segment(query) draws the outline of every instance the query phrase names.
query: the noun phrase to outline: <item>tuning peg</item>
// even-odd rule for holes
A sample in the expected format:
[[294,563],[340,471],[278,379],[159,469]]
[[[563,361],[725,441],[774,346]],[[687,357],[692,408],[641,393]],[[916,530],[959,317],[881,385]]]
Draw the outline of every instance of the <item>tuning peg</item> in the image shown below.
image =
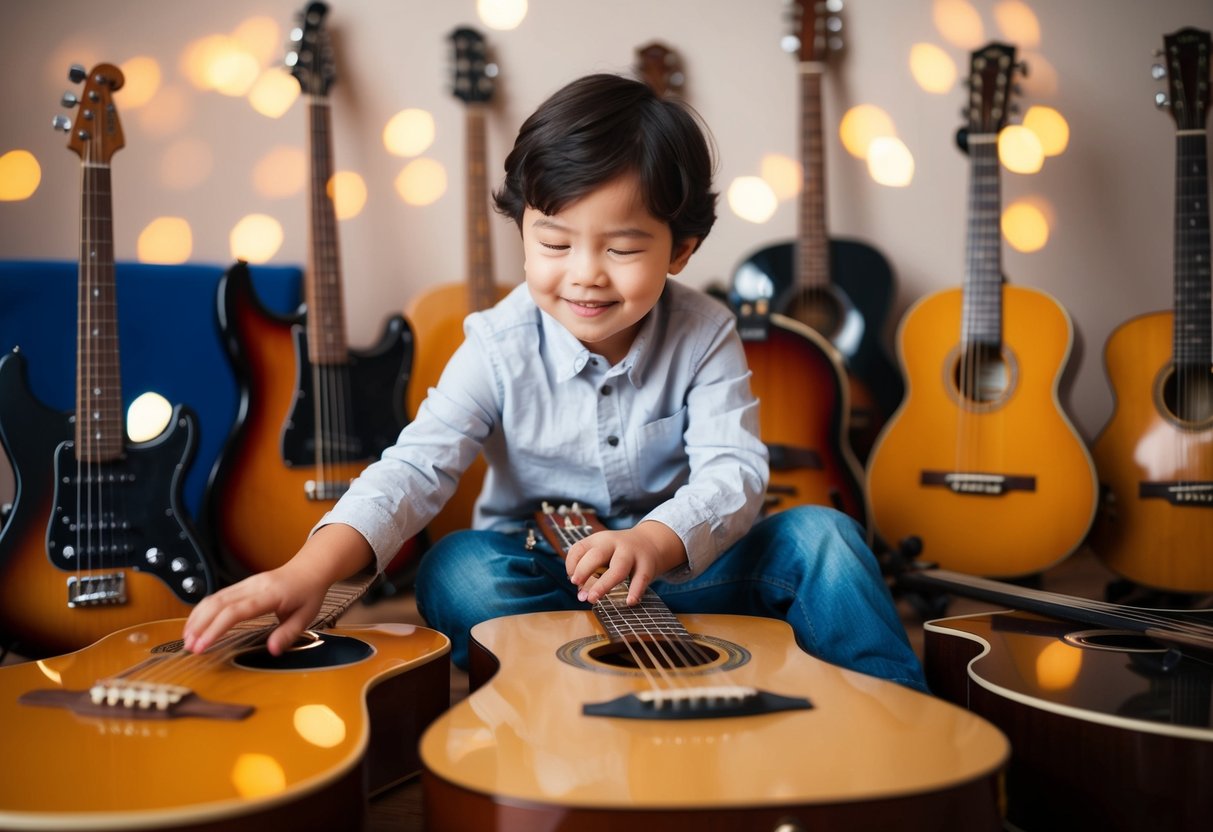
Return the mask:
[[285,55],[284,60],[285,67],[292,68],[298,63],[299,55],[297,51],[292,50]]
[[288,38],[291,43],[300,43],[303,38],[303,31],[301,27],[293,27],[289,33]]
[[1016,68],[1021,76],[1025,78],[1029,76],[1029,66],[1027,62],[1021,60],[1016,64]]
[[75,107],[79,102],[79,98],[69,90],[62,95],[60,102],[63,107],[68,108]]
[[826,0],[825,5],[826,10],[834,14],[841,12],[843,5],[843,0]]
[[1154,96],[1154,103],[1157,108],[1162,109],[1168,105],[1168,99],[1166,93],[1159,91]]
[[76,83],[80,83],[87,78],[87,71],[81,64],[73,64],[69,69],[68,77],[71,82]]
[[61,115],[56,115],[52,121],[52,125],[53,129],[65,132],[69,132],[71,128],[71,121],[67,116]]
[[493,63],[486,63],[483,68],[483,74],[488,78],[496,78],[499,73],[499,68],[497,64]]
[[1166,74],[1166,68],[1160,63],[1154,63],[1151,67],[1151,77],[1155,80],[1161,80],[1165,78]]

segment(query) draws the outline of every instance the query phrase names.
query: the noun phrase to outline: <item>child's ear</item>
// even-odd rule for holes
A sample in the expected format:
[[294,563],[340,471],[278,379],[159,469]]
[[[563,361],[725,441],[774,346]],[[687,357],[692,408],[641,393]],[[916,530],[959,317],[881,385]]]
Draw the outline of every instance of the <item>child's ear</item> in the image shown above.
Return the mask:
[[687,264],[691,256],[697,248],[699,241],[699,237],[692,237],[680,241],[674,245],[673,249],[671,262],[668,270],[668,274],[675,275],[682,271]]

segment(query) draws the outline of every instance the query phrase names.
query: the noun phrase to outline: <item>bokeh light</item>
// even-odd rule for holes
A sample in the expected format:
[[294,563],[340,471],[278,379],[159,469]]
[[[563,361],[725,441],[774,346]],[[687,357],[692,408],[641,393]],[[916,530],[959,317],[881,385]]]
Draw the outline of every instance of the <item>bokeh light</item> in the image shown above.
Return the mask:
[[186,262],[192,253],[192,232],[189,224],[185,219],[178,217],[160,217],[151,221],[140,233],[137,240],[137,257],[139,262],[170,265]]
[[119,65],[125,79],[124,86],[115,94],[124,111],[130,111],[142,107],[152,99],[160,88],[161,80],[161,72],[159,64],[155,59],[145,56],[137,56]]
[[159,180],[164,187],[180,191],[189,190],[203,183],[211,174],[214,163],[213,152],[209,144],[200,139],[192,137],[184,137],[170,144],[161,155],[159,166]]
[[774,192],[768,183],[760,177],[750,176],[742,176],[734,179],[727,189],[727,202],[735,215],[752,223],[764,223],[772,217],[777,207],[778,201]]
[[282,765],[273,757],[266,754],[250,752],[242,752],[236,758],[230,775],[233,786],[239,795],[246,798],[263,797],[280,793],[286,789],[286,775]]
[[27,199],[37,190],[41,179],[41,168],[36,158],[29,151],[22,149],[14,149],[0,156],[0,201],[19,201]]
[[851,108],[844,114],[839,127],[840,138],[847,151],[857,158],[866,159],[869,147],[874,139],[884,137],[895,137],[896,133],[891,117],[882,109],[873,105],[861,104]]
[[1070,131],[1068,122],[1057,110],[1046,106],[1037,105],[1029,108],[1023,120],[1023,126],[1032,131],[1038,137],[1044,156],[1057,156],[1064,152],[1068,145]]
[[1060,691],[1072,688],[1080,674],[1083,661],[1083,650],[1076,648],[1061,640],[1056,640],[1047,643],[1036,659],[1035,670],[1037,684],[1044,690]]
[[477,0],[476,7],[478,16],[484,25],[495,30],[504,31],[515,29],[525,19],[528,8],[527,0]]
[[254,189],[260,196],[271,199],[287,198],[301,193],[306,184],[308,172],[306,155],[303,149],[289,146],[276,146],[255,163],[252,173]]
[[1041,38],[1040,25],[1036,15],[1028,5],[1020,0],[1002,0],[993,7],[995,21],[1005,40],[1022,48],[1033,48],[1039,46]]
[[249,103],[257,112],[270,118],[278,118],[287,112],[300,94],[300,87],[297,80],[283,67],[275,66],[262,72],[250,90],[248,96]]
[[1015,201],[1004,210],[1001,220],[1002,233],[1010,246],[1021,252],[1030,253],[1042,249],[1048,241],[1050,233],[1049,223],[1044,213],[1035,205],[1027,201]]
[[915,166],[913,155],[902,141],[895,137],[878,137],[871,142],[867,158],[869,174],[878,184],[890,187],[906,187],[912,182]]
[[909,61],[911,72],[915,80],[924,91],[937,94],[951,93],[955,85],[958,71],[955,62],[942,48],[929,43],[917,43],[912,46]]
[[362,210],[366,203],[368,194],[366,185],[363,179],[359,174],[349,171],[340,171],[333,174],[326,186],[326,191],[334,206],[335,215],[338,220],[342,220],[356,217]]
[[133,442],[146,442],[160,435],[168,425],[172,415],[172,406],[164,396],[153,391],[149,391],[140,395],[133,400],[127,410],[127,434]]
[[281,247],[284,237],[282,226],[275,218],[264,214],[251,214],[242,218],[233,228],[229,236],[231,256],[235,259],[243,259],[252,264],[265,263],[273,257]]
[[134,115],[143,131],[151,137],[158,138],[170,135],[183,128],[192,112],[187,97],[187,92],[179,85],[166,85],[161,87],[148,106],[141,108]]
[[410,108],[398,112],[390,118],[383,132],[383,142],[386,149],[394,155],[406,157],[416,156],[424,152],[432,145],[436,134],[434,118],[428,111]]
[[256,16],[243,21],[233,30],[232,37],[243,49],[251,54],[261,66],[281,61],[283,48],[283,37],[278,23],[274,18],[266,16]]
[[1009,171],[1020,174],[1032,174],[1038,172],[1043,165],[1044,155],[1041,141],[1033,131],[1021,125],[1009,125],[1000,132],[998,138],[998,152],[1001,162]]
[[932,13],[935,26],[940,35],[952,45],[968,50],[973,50],[982,45],[984,40],[984,27],[979,13],[968,0],[934,0]]
[[803,168],[800,162],[782,154],[764,154],[760,164],[760,176],[768,184],[778,200],[783,201],[793,198],[801,192],[803,180]]
[[408,204],[416,206],[426,206],[436,201],[445,193],[447,186],[447,177],[445,169],[439,162],[422,156],[407,164],[397,177],[394,184],[398,194]]
[[182,55],[180,67],[187,79],[200,90],[214,90],[229,96],[243,96],[250,90],[260,74],[260,65],[256,57],[246,49],[234,38],[224,35],[211,35],[196,40],[187,46]]

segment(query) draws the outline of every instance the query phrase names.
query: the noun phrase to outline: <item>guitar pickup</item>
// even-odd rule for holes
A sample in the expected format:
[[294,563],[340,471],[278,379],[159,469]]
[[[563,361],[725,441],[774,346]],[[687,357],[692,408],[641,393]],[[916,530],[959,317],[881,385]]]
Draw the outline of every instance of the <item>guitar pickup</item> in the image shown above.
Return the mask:
[[110,573],[77,577],[73,576],[67,579],[68,598],[67,603],[68,607],[126,604],[127,600],[125,585],[125,572]]
[[1165,499],[1172,505],[1183,507],[1213,507],[1213,483],[1193,481],[1177,482],[1152,482],[1148,481],[1139,483],[1139,498],[1144,499]]
[[956,472],[922,471],[919,484],[926,486],[946,487],[954,493],[982,496],[1001,496],[1012,491],[1024,491],[1033,492],[1037,489],[1035,476],[991,474],[972,472]]

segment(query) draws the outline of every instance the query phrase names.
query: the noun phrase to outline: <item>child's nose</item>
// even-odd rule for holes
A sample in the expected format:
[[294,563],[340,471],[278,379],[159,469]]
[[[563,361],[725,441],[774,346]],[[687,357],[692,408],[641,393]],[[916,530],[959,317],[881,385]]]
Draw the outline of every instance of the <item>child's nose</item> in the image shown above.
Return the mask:
[[577,283],[585,285],[601,285],[608,281],[603,258],[593,251],[581,251],[574,259],[574,278]]

